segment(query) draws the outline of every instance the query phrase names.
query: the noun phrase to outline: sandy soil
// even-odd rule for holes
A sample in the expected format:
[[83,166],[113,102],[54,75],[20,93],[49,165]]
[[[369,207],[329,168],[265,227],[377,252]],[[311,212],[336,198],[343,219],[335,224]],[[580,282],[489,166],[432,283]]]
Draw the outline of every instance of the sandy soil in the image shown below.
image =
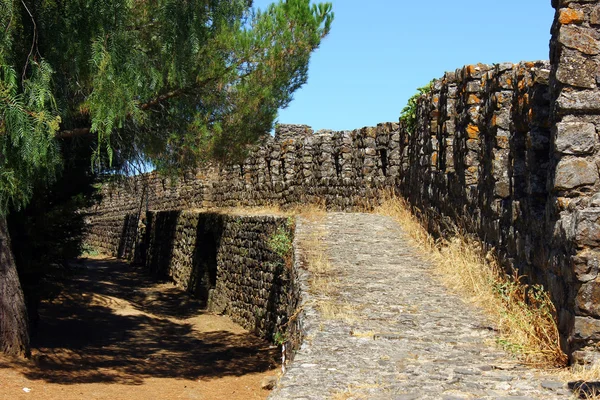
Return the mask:
[[[278,350],[246,331],[227,318],[206,313],[197,302],[169,283],[157,283],[145,275],[144,271],[112,259],[89,259],[75,267],[77,272],[67,291],[54,301],[43,304],[37,337],[33,338],[33,358],[29,361],[0,358],[0,399],[42,399],[47,400],[96,399],[264,399],[270,393],[259,386],[263,377],[277,375]],[[32,389],[27,393],[24,388]]]

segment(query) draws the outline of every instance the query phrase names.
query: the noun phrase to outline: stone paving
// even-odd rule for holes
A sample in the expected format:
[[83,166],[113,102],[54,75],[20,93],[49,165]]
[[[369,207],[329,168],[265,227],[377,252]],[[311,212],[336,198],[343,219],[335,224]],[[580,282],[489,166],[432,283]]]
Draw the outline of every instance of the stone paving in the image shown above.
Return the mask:
[[[305,314],[303,322],[306,333],[305,342],[269,399],[392,399],[401,400],[424,399],[567,399],[574,398],[565,383],[546,373],[525,367],[495,345],[495,336],[486,319],[474,309],[449,292],[430,275],[431,266],[410,243],[408,237],[392,219],[377,215],[332,213],[317,221],[298,220],[297,236],[299,244],[315,230],[323,230],[322,243],[330,260],[337,271],[339,294],[337,300],[351,309],[343,319],[325,319],[315,305],[327,299],[311,294],[307,285],[308,273],[303,273]],[[300,258],[305,249],[299,248]]]

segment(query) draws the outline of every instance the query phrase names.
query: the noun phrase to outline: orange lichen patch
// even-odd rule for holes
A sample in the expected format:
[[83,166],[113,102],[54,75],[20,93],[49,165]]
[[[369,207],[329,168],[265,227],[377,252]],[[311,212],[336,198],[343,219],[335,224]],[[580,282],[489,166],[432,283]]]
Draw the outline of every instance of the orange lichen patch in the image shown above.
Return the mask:
[[524,94],[524,95],[518,98],[518,105],[519,109],[522,109],[530,104],[529,100],[529,96],[528,94]]
[[581,23],[584,19],[584,15],[580,10],[576,10],[567,8],[559,9],[559,23],[564,24]]
[[481,101],[479,97],[473,94],[470,94],[467,101],[467,104],[471,105],[473,104],[477,104]]
[[439,96],[433,96],[432,101],[432,103],[436,106],[438,105],[439,101]]
[[559,209],[560,210],[566,210],[570,203],[570,199],[565,197],[558,197],[556,201],[557,206]]
[[491,126],[493,127],[497,126],[497,115],[493,115],[491,119]]
[[508,85],[512,85],[512,79],[508,78],[506,80],[506,84]]
[[366,136],[371,138],[375,138],[377,133],[376,129],[373,127],[367,127],[369,128],[365,128],[365,134]]
[[477,173],[478,171],[478,167],[476,166],[471,166],[467,168],[467,171],[473,174]]
[[476,68],[478,68],[474,65],[469,65],[465,67],[467,68],[466,69],[468,74],[471,75],[475,74],[477,72]]
[[470,139],[474,139],[479,138],[479,135],[480,131],[477,125],[469,124],[466,129],[468,136]]
[[506,96],[504,94],[500,93],[496,93],[495,95],[495,99],[498,104],[502,104],[503,103],[506,101]]
[[431,159],[431,165],[436,166],[437,166],[438,156],[437,152],[436,152],[432,154]]
[[533,68],[535,65],[535,63],[533,62],[526,62],[524,63],[525,67],[529,68]]

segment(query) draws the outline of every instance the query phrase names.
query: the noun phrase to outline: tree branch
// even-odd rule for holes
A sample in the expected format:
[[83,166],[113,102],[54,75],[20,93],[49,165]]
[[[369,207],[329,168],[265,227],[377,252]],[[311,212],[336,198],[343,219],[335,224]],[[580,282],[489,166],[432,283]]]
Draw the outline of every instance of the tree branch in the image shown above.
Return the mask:
[[76,129],[69,130],[65,130],[59,131],[56,135],[56,137],[60,139],[64,139],[76,137],[86,136],[91,133],[91,129],[89,128],[74,128]]
[[[217,79],[216,77],[211,77],[199,82],[197,82],[192,85],[185,87],[172,90],[162,94],[140,105],[139,108],[144,111],[148,110],[153,107],[158,105],[173,98],[178,97],[191,92]],[[69,130],[62,130],[57,133],[56,137],[60,139],[85,136],[91,133],[91,129],[88,127],[82,127]],[[227,71],[231,70],[239,65],[239,63],[229,67]],[[241,76],[242,78],[250,74],[249,72]]]

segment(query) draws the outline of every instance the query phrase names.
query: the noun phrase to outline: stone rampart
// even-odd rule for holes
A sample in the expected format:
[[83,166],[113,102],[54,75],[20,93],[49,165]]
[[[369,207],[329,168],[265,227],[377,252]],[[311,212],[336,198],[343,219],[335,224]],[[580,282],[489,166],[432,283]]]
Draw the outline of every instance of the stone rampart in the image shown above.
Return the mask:
[[[229,315],[233,320],[249,330],[269,340],[286,340],[290,349],[299,343],[300,332],[295,321],[290,321],[298,309],[300,296],[292,245],[294,233],[293,219],[274,216],[245,216],[187,211],[149,211],[141,221],[133,214],[127,214],[123,224],[132,228],[123,230],[123,242],[129,246],[128,254],[159,278],[167,279],[201,300],[210,311]],[[90,238],[90,244],[98,248],[102,246],[101,240]]]
[[600,143],[598,135],[600,128],[600,57],[600,1],[583,1],[553,0],[552,4],[556,9],[550,46],[550,56],[552,65],[550,90],[551,102],[550,178],[548,182],[548,217],[550,250],[545,256],[549,269],[555,271],[563,271],[563,276],[569,276],[564,295],[566,312],[560,317],[563,330],[569,329],[568,344],[577,359],[597,358],[598,354],[593,352],[600,339],[600,280],[598,276],[600,260]]
[[334,210],[361,210],[379,202],[383,190],[400,193],[428,218],[431,231],[440,236],[456,225],[479,237],[489,248],[496,248],[506,268],[515,268],[532,282],[546,286],[557,308],[563,348],[576,360],[591,359],[600,340],[600,140],[598,134],[600,127],[600,1],[594,0],[555,0],[556,16],[552,29],[551,62],[526,62],[517,64],[469,65],[432,82],[432,90],[418,100],[416,128],[412,132],[402,123],[387,123],[351,131],[318,131],[302,125],[280,125],[274,137],[266,136],[242,164],[207,167],[197,174],[172,182],[153,173],[132,178],[118,185],[103,188],[104,201],[89,213],[89,241],[104,252],[133,258],[135,245],[130,238],[146,210],[218,209],[222,207],[279,205],[283,207],[316,202]]

